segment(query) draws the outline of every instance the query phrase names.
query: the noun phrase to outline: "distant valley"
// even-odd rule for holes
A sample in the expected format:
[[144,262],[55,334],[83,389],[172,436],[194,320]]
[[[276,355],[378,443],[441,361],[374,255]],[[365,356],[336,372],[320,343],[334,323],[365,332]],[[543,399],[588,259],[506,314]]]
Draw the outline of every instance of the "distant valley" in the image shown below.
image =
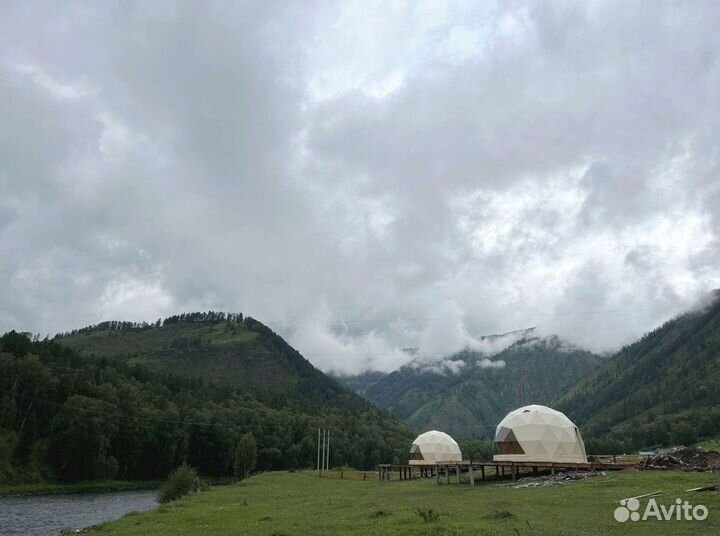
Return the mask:
[[380,407],[388,410],[418,430],[437,428],[461,438],[492,439],[496,425],[509,410],[530,403],[548,404],[566,391],[580,379],[602,364],[603,360],[600,356],[572,346],[557,337],[537,337],[532,329],[516,335],[516,341],[508,347],[492,355],[466,350],[442,360],[431,362],[416,360],[389,374],[373,372],[351,377],[337,377],[340,381]]
[[[337,379],[380,407],[387,409],[417,430],[441,429],[459,438],[492,439],[496,425],[509,410],[531,403],[550,405],[566,413],[581,427],[589,452],[613,453],[676,444],[688,444],[720,436],[720,291],[713,291],[705,305],[669,321],[611,356],[603,357],[572,346],[555,336],[538,337],[529,329],[518,340],[500,352],[490,355],[467,350],[436,362],[414,361],[389,374],[373,372]],[[505,366],[482,366],[488,358],[494,363],[504,362]]]

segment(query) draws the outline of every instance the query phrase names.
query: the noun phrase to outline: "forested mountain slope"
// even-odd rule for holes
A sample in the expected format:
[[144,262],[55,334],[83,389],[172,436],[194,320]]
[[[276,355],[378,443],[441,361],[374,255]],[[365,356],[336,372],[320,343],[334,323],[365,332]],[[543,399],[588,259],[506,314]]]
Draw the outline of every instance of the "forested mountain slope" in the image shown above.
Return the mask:
[[[168,322],[168,328],[125,326],[115,336],[96,327],[58,339],[63,342],[89,341],[95,357],[54,341],[33,341],[26,335],[12,332],[0,337],[0,483],[16,483],[58,478],[68,481],[105,478],[150,479],[162,477],[185,460],[206,475],[231,475],[234,450],[242,433],[253,432],[258,443],[258,468],[262,470],[314,466],[317,450],[317,428],[322,426],[332,430],[331,464],[371,469],[378,463],[405,459],[413,433],[406,425],[325,377],[271,331],[248,318],[241,325],[228,326],[228,320]],[[259,350],[243,354],[221,354],[229,361],[234,357],[241,362],[230,381],[210,381],[201,373],[208,350],[195,357],[184,349],[177,350],[181,374],[174,374],[171,353],[155,357],[150,348],[164,348],[159,335],[168,343],[202,335],[201,348],[208,339],[226,341],[229,346],[242,343],[232,342],[233,328]],[[242,370],[253,371],[252,362],[272,361],[270,366],[259,365],[259,370],[286,375],[273,384],[274,395],[262,397],[263,384],[254,386],[239,378]],[[218,374],[220,365],[210,356],[212,374]],[[109,358],[124,352],[138,355]]]
[[106,322],[57,336],[56,341],[88,356],[121,359],[130,364],[143,364],[155,370],[191,377],[200,377],[210,381],[231,384],[244,392],[250,393],[264,402],[277,406],[291,401],[304,406],[325,404],[347,407],[357,407],[360,398],[317,369],[277,334],[257,320],[239,314],[209,313],[189,313],[170,317],[158,323],[140,326],[119,322]]
[[700,309],[683,315],[666,323],[620,351],[554,403],[554,407],[572,416],[592,443],[595,451],[630,451],[638,448],[674,444],[690,444],[720,434],[720,293],[716,290],[709,304]]
[[[485,355],[466,350],[438,363],[411,363],[369,385],[363,384],[362,394],[380,407],[386,408],[418,430],[437,428],[460,438],[488,439],[493,437],[496,425],[508,411],[529,403],[547,404],[600,364],[602,359],[594,354],[568,345],[556,337],[538,338],[530,329],[523,338],[492,357],[491,363]],[[343,380],[351,387],[358,383],[351,378]]]

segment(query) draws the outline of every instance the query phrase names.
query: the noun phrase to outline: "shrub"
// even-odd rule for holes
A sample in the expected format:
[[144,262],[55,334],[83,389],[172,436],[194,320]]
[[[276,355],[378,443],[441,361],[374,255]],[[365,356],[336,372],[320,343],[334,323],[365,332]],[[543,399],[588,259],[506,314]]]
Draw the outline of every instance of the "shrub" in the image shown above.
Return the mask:
[[487,514],[485,517],[489,519],[498,520],[507,520],[515,518],[515,515],[508,511],[505,510],[501,511],[497,511]]
[[419,517],[426,523],[433,523],[439,520],[440,515],[431,508],[424,509],[419,507],[416,512]]
[[183,464],[172,472],[165,483],[160,489],[158,500],[161,504],[178,499],[187,494],[199,491],[203,485],[195,469],[185,464]]
[[234,469],[236,477],[240,479],[248,477],[255,468],[258,456],[256,441],[253,433],[246,433],[241,438],[236,448],[234,458]]

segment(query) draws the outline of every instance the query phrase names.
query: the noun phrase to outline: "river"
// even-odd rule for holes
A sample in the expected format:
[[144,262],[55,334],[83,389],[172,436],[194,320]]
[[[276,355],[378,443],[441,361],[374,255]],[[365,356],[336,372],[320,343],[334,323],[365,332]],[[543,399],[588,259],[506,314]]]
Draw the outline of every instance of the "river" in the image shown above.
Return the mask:
[[119,518],[130,512],[151,510],[157,506],[157,491],[125,491],[121,492],[45,495],[25,497],[0,497],[0,536],[58,536],[61,529],[79,529],[106,521]]

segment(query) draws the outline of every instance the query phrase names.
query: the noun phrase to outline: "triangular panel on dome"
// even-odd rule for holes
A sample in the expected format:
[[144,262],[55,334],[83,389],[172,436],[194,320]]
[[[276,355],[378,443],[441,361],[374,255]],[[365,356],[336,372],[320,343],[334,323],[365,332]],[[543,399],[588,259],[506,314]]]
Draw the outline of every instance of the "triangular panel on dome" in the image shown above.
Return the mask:
[[511,429],[507,429],[508,431],[504,436],[504,440],[497,442],[497,443],[501,453],[504,454],[526,454],[517,440],[514,433]]

